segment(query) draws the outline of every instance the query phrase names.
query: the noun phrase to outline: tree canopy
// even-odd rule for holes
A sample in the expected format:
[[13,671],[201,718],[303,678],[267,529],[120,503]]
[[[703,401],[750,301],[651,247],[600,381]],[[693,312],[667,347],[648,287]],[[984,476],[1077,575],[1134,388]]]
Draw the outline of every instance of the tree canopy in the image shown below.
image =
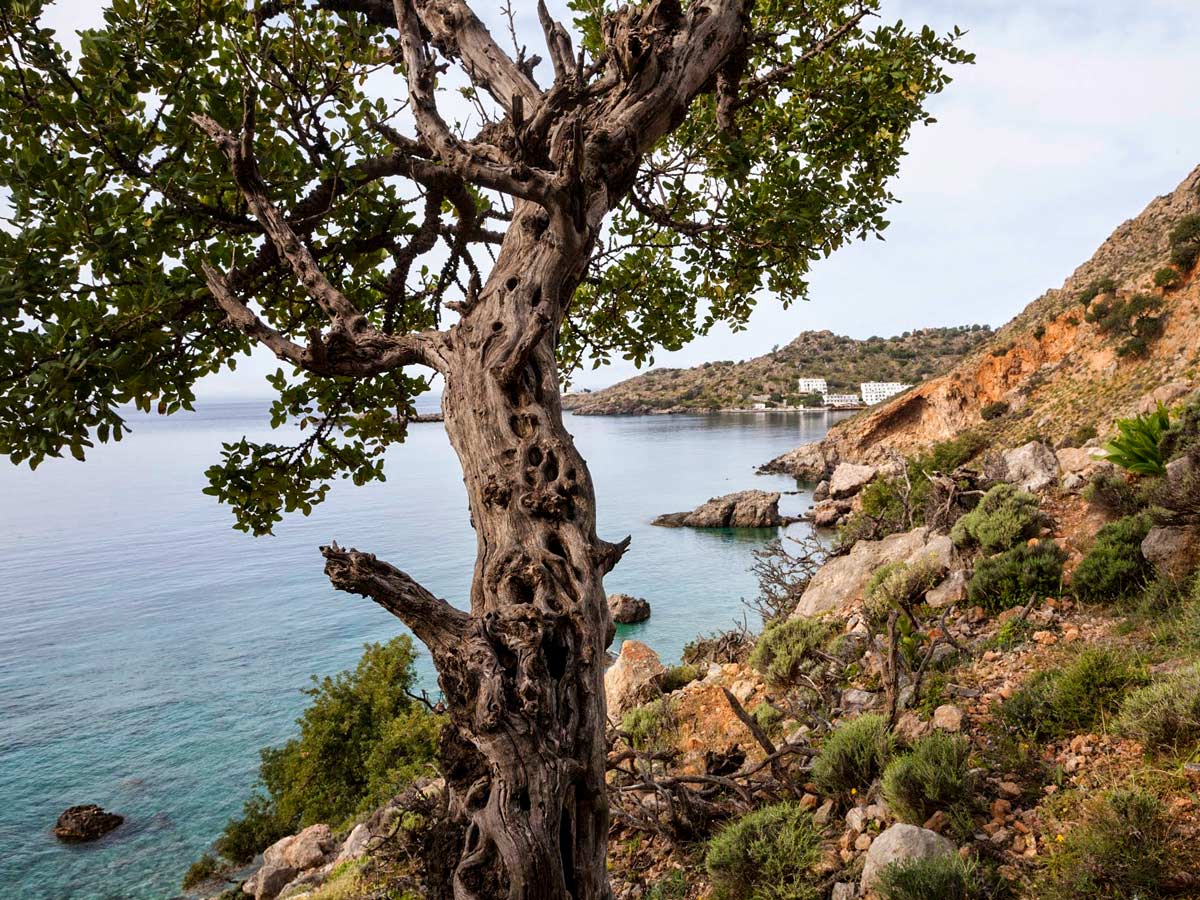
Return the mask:
[[[209,472],[210,492],[236,511],[238,527],[264,533],[288,510],[308,511],[339,477],[359,483],[383,478],[382,451],[403,438],[414,397],[429,386],[430,344],[473,300],[513,219],[513,202],[533,200],[587,165],[578,132],[646,62],[638,55],[667,16],[704,28],[697,6],[663,0],[617,9],[602,0],[571,0],[577,40],[538,3],[549,63],[541,62],[512,30],[513,51],[504,51],[463,2],[364,0],[111,0],[101,28],[83,32],[77,59],[41,23],[43,0],[13,0],[0,11],[0,145],[4,214],[0,246],[0,452],[30,465],[125,435],[124,404],[171,413],[192,407],[198,380],[235,365],[260,341],[281,357],[271,424],[305,423],[299,445],[232,443]],[[948,83],[947,65],[970,62],[959,34],[877,22],[878,0],[760,0],[738,4],[747,26],[735,56],[651,147],[629,147],[612,135],[612,155],[640,153],[559,325],[557,351],[564,371],[620,356],[644,364],[658,347],[677,348],[721,322],[740,329],[764,292],[788,303],[804,297],[810,265],[846,242],[883,231],[890,187],[912,126],[932,121],[926,102]],[[423,51],[431,20],[448,27]]]

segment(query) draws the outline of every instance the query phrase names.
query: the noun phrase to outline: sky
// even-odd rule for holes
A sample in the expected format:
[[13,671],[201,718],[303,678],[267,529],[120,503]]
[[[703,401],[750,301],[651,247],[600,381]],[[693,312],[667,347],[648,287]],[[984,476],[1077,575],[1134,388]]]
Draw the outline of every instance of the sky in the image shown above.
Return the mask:
[[[1122,222],[1140,212],[1153,197],[1171,191],[1200,161],[1200,63],[1200,0],[883,0],[882,19],[946,30],[956,25],[968,31],[964,46],[976,54],[976,65],[956,68],[954,82],[930,104],[938,123],[915,131],[893,189],[900,201],[890,212],[885,239],[853,244],[814,266],[809,301],[785,309],[766,298],[741,333],[717,330],[680,351],[656,353],[654,366],[689,366],[712,360],[753,358],[807,330],[828,330],[858,338],[890,335],[921,327],[977,323],[1000,326],[1048,288],[1058,286]],[[269,353],[198,385],[198,394],[223,397],[267,395],[261,376],[279,365]],[[58,0],[46,23],[64,31],[98,24],[100,3]],[[631,364],[620,362],[576,376],[576,386],[598,388],[637,373]],[[517,30],[532,52],[543,51],[531,3],[513,3],[522,9]],[[481,16],[504,34],[496,0],[480,0],[473,6]]]

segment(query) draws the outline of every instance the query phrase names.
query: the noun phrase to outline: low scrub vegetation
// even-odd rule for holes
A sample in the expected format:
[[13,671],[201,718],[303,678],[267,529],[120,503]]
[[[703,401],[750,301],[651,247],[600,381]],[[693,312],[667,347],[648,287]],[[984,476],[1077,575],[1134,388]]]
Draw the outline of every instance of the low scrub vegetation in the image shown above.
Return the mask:
[[920,825],[937,811],[947,812],[952,822],[970,828],[971,801],[977,785],[969,767],[970,746],[965,737],[935,731],[916,741],[911,750],[897,757],[886,767],[883,777],[883,795],[889,807],[900,821]]
[[955,524],[951,532],[952,541],[960,547],[978,547],[984,554],[992,554],[1009,549],[1019,541],[1033,537],[1040,531],[1042,520],[1037,497],[1011,484],[1001,483],[990,489],[975,508],[961,517]]
[[679,665],[668,667],[660,682],[660,688],[664,694],[669,694],[697,680],[703,675],[698,666],[684,663]]
[[882,871],[873,890],[883,900],[977,900],[985,894],[974,862],[961,859],[957,854],[953,854],[892,863]]
[[1157,797],[1139,789],[1125,787],[1110,791],[1084,805],[1082,820],[1067,831],[1035,887],[1035,896],[1044,900],[1125,900],[1160,897],[1171,872],[1170,828],[1166,813]]
[[750,664],[772,683],[778,685],[795,684],[802,676],[815,674],[825,663],[821,653],[833,635],[834,625],[831,620],[812,617],[801,617],[780,621],[768,627],[759,638],[750,657]]
[[1152,574],[1152,568],[1141,553],[1141,545],[1150,528],[1149,516],[1143,515],[1127,516],[1100,529],[1091,547],[1072,574],[1072,590],[1077,597],[1088,602],[1109,602],[1128,599],[1140,594]]
[[242,817],[231,820],[215,845],[218,852],[234,863],[245,863],[277,839],[319,821],[339,827],[360,813],[375,809],[416,777],[432,773],[441,721],[407,694],[414,682],[415,649],[409,637],[399,636],[384,644],[368,644],[355,670],[318,680],[305,692],[311,700],[298,722],[300,734],[281,747],[261,750],[260,782],[263,789],[246,802]]
[[1053,540],[1041,540],[1033,543],[1021,544],[997,555],[978,560],[968,586],[968,600],[994,613],[1028,602],[1032,597],[1056,595],[1060,593],[1066,552]]
[[810,814],[793,802],[785,802],[761,808],[724,827],[709,843],[704,863],[719,897],[723,900],[817,900],[823,895],[813,869],[821,858],[821,835]]
[[1064,666],[1039,672],[1001,706],[1001,716],[1009,727],[1031,739],[1046,740],[1093,730],[1116,711],[1126,691],[1144,682],[1144,675],[1121,655],[1107,648],[1087,648]]
[[1170,238],[1171,255],[1170,260],[1172,264],[1184,272],[1189,271],[1200,257],[1200,215],[1195,214],[1186,217],[1180,221],[1172,231]]
[[643,751],[650,751],[666,749],[671,745],[675,730],[675,722],[674,709],[669,698],[664,697],[658,701],[642,705],[629,710],[623,716],[621,722],[621,730],[627,734],[633,747]]
[[1007,402],[1001,401],[996,401],[983,406],[980,412],[981,418],[985,421],[990,421],[1001,417],[1009,412],[1010,406]]
[[872,713],[866,713],[842,723],[828,736],[813,761],[812,778],[821,791],[830,796],[843,797],[857,791],[865,790],[883,771],[895,749],[895,740],[884,716]]
[[1118,727],[1121,732],[1142,742],[1148,750],[1171,752],[1194,748],[1200,741],[1200,664],[1194,664],[1166,675],[1149,685],[1129,693],[1121,704]]

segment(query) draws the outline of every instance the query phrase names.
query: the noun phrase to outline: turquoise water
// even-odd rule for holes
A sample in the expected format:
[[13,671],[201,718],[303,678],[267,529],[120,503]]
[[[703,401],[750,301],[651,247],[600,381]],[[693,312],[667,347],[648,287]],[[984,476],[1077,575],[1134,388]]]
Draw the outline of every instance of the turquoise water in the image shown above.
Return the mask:
[[[190,416],[133,418],[135,433],[121,444],[100,448],[86,464],[51,460],[36,471],[0,466],[0,861],[0,893],[25,900],[174,897],[183,872],[241,805],[254,781],[259,747],[288,739],[310,674],[326,675],[353,665],[365,641],[385,640],[401,630],[399,622],[367,600],[335,592],[327,585],[317,547],[331,540],[377,553],[452,602],[465,597],[475,554],[459,469],[440,425],[413,425],[408,442],[389,451],[388,482],[357,489],[339,486],[313,516],[285,520],[274,537],[256,539],[232,530],[230,513],[200,492],[205,468],[217,460],[221,440],[270,435],[262,403],[211,403]],[[775,531],[707,532],[649,527],[654,515],[693,507],[711,496],[751,487],[794,489],[789,478],[753,475],[755,465],[825,432],[830,420],[823,416],[743,415],[569,419],[569,426],[592,470],[598,494],[600,535],[613,540],[632,533],[632,547],[605,587],[648,597],[654,609],[649,623],[620,628],[673,659],[694,635],[728,626],[742,615],[739,599],[754,592],[750,553]],[[48,831],[63,807],[92,801],[128,817],[124,826],[97,843],[75,847],[59,845]],[[784,496],[783,511],[798,512],[810,501],[804,496]],[[433,689],[433,674],[423,658],[422,676]]]

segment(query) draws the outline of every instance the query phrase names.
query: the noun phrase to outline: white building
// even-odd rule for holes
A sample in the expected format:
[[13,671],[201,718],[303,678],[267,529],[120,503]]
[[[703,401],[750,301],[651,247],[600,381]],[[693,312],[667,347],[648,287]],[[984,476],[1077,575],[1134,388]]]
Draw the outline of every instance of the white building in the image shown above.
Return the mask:
[[862,401],[858,394],[832,394],[828,393],[824,395],[825,406],[833,408],[855,408],[862,405]]
[[913,385],[896,382],[867,382],[860,385],[861,396],[863,403],[869,406],[883,401],[909,388]]
[[828,393],[828,388],[826,379],[822,378],[806,378],[802,377],[798,379],[798,393],[803,394],[824,394]]

